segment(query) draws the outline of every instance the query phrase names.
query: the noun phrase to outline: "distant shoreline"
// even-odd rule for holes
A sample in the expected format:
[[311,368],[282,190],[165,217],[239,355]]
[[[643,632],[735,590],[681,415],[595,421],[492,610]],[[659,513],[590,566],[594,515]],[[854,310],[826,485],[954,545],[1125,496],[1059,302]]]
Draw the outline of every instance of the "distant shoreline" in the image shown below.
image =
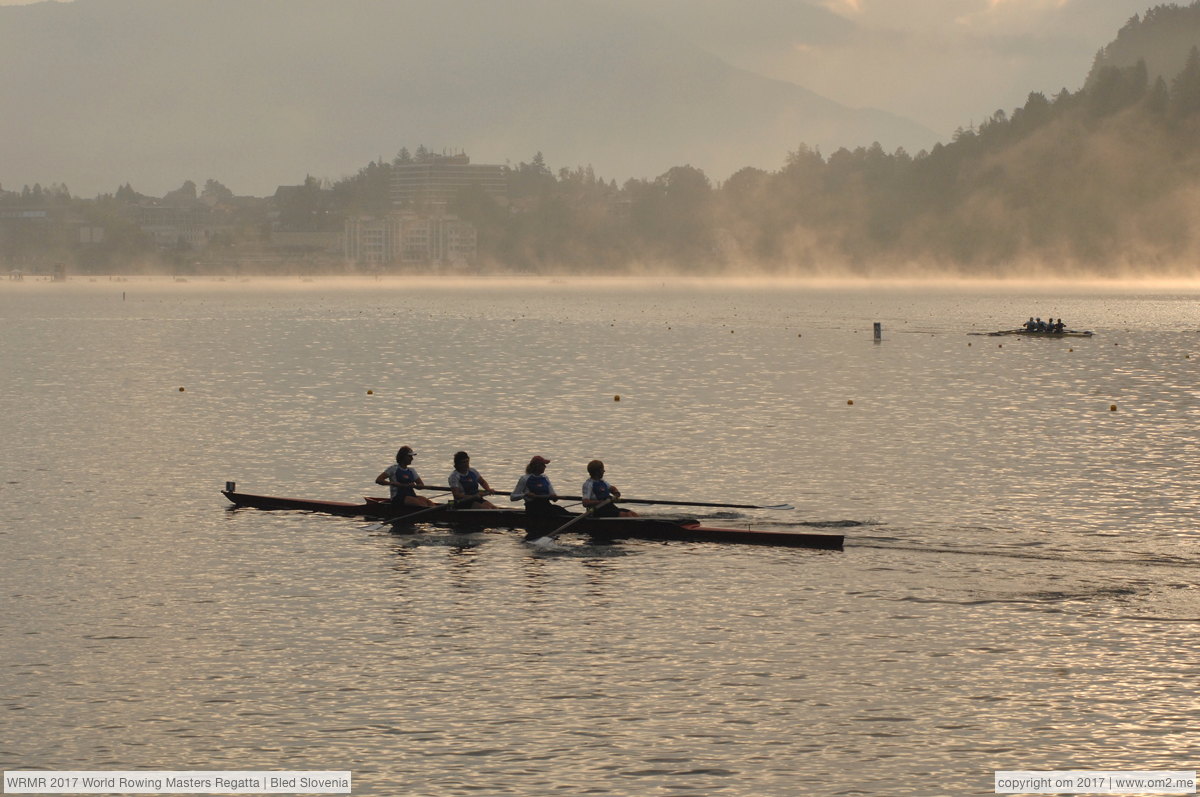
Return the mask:
[[21,280],[0,279],[0,294],[36,291],[76,293],[83,289],[90,293],[115,291],[128,292],[143,288],[184,292],[202,290],[234,291],[252,289],[301,292],[319,290],[383,290],[390,291],[446,289],[550,290],[573,288],[690,289],[727,289],[786,288],[820,290],[923,290],[936,289],[974,293],[993,291],[1050,293],[1121,292],[1136,290],[1194,292],[1200,294],[1200,278],[1098,278],[1029,279],[924,277],[916,278],[733,276],[684,277],[657,275],[568,276],[513,274],[461,276],[356,276],[336,275],[293,277],[260,276],[246,277],[196,276],[181,278],[164,275],[69,276],[65,281],[55,281],[46,276],[26,276]]

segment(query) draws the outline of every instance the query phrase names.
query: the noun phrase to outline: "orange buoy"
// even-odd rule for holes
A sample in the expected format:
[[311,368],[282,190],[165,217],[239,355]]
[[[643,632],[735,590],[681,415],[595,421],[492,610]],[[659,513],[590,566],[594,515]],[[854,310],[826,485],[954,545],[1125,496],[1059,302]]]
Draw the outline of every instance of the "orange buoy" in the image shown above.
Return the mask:
[[622,399],[621,398],[619,394],[613,396],[613,400],[614,402],[618,402]]
[[185,388],[181,386],[181,387],[178,388],[178,392],[185,392]]
[[1111,411],[1116,411],[1117,409],[1117,405],[1113,404],[1109,407],[1110,412]]

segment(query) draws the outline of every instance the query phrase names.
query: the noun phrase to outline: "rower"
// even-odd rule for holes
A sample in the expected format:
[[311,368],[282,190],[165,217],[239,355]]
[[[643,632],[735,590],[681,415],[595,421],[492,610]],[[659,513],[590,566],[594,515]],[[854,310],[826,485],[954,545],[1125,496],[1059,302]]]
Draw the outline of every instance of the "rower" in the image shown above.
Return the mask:
[[1037,330],[1037,325],[1033,317],[1030,317],[1028,321],[1024,325],[1025,330],[1029,332],[1033,332]]
[[629,510],[619,509],[612,501],[620,498],[621,493],[615,486],[610,484],[603,479],[605,471],[603,462],[599,460],[593,460],[586,465],[590,478],[584,482],[582,489],[583,505],[587,508],[598,507],[594,512],[595,517],[637,517],[636,513]]
[[526,513],[530,515],[571,516],[569,510],[551,503],[559,499],[549,479],[544,474],[550,460],[541,456],[533,456],[510,496],[511,502],[524,501]]
[[[454,456],[454,469],[449,476],[448,483],[451,490],[455,507],[463,509],[481,508],[486,509],[497,509],[495,505],[486,500],[483,495],[495,493],[488,483],[475,469],[470,467],[470,458],[467,452],[459,451]],[[484,493],[480,493],[481,487]]]
[[411,447],[402,445],[396,454],[396,464],[390,466],[375,479],[376,484],[390,486],[391,504],[401,506],[434,507],[435,503],[429,499],[416,494],[415,490],[425,486],[419,475],[411,466],[415,453]]
[[1065,325],[1060,317],[1053,326],[1053,331],[1059,333],[1065,332]]

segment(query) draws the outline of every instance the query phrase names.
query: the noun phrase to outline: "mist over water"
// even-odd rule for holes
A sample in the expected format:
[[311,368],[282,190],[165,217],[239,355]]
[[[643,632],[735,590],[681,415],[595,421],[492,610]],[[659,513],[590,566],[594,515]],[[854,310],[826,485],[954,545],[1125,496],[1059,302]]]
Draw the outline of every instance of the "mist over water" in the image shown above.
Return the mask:
[[[1194,634],[1200,617],[1194,464],[1200,456],[1200,327],[1195,284],[1056,286],[555,280],[343,283],[311,282],[0,283],[0,436],[6,443],[0,570],[7,606],[0,620],[0,706],[13,730],[0,741],[4,769],[351,769],[357,794],[991,794],[994,769],[1185,769],[1200,754]],[[548,473],[561,493],[575,493],[595,456],[628,496],[797,505],[794,513],[711,511],[712,524],[828,530],[847,535],[843,553],[636,542],[601,547],[575,537],[550,550],[532,549],[511,532],[460,534],[433,525],[406,536],[368,531],[366,522],[300,513],[229,511],[218,491],[228,478],[248,492],[344,500],[380,493],[372,481],[402,443],[417,448],[416,467],[428,484],[442,483],[459,448],[496,488],[510,487],[534,452],[553,459]],[[995,338],[967,334],[1014,328],[1031,315],[1060,317],[1092,339]]]

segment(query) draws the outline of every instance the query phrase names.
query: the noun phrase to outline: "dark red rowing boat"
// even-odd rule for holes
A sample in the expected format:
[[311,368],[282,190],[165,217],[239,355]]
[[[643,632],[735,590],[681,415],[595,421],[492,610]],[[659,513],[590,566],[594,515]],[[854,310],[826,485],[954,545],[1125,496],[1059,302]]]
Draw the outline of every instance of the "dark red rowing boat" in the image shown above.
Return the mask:
[[[553,531],[578,514],[558,517],[531,516],[518,509],[440,509],[431,513],[420,507],[403,507],[400,515],[390,503],[376,498],[354,503],[255,495],[226,490],[222,493],[237,507],[270,510],[300,510],[351,517],[371,518],[392,522],[401,530],[407,515],[424,514],[413,522],[473,528],[520,529],[527,531],[530,538]],[[585,517],[570,526],[570,532],[583,532],[599,540],[640,539],[730,543],[842,550],[844,535],[769,530],[705,527],[696,519],[673,519],[645,517],[599,518]]]

